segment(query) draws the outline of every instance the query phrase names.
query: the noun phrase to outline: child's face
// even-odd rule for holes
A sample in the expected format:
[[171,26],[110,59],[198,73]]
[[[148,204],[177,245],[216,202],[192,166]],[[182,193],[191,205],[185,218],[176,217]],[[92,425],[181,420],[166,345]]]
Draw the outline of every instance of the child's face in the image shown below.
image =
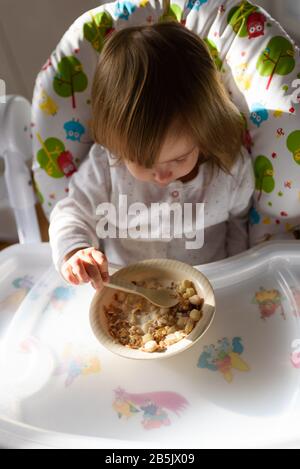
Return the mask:
[[135,163],[128,161],[124,162],[131,174],[138,180],[148,182],[154,182],[161,186],[166,186],[175,180],[180,179],[192,172],[197,163],[200,151],[199,147],[196,143],[190,136],[183,134],[181,136],[174,133],[169,133],[162,147],[158,160],[152,168],[146,168]]

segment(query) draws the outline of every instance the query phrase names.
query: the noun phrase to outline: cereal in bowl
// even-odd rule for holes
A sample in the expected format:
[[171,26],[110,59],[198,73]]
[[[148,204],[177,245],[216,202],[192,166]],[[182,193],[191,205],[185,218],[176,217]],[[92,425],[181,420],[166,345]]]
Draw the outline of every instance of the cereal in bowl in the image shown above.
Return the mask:
[[104,306],[104,311],[107,319],[109,332],[115,341],[127,347],[140,350],[148,353],[155,352],[163,352],[169,346],[176,343],[190,334],[203,315],[202,308],[204,301],[197,293],[193,282],[186,280],[179,283],[172,282],[170,286],[163,286],[156,280],[149,281],[131,282],[139,286],[149,288],[167,288],[172,290],[179,298],[179,303],[175,306],[171,308],[159,308],[147,300],[137,295],[120,292],[115,293],[113,302],[108,306]]

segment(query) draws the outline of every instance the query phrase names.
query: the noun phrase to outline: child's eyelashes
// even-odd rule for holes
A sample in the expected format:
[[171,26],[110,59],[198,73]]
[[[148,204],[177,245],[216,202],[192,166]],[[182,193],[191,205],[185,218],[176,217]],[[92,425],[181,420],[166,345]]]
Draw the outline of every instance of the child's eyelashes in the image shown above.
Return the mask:
[[177,163],[181,163],[186,161],[191,155],[191,153],[187,155],[186,156],[179,158],[174,161]]
[[192,156],[194,152],[195,148],[193,148],[189,153],[181,157],[176,159],[175,161],[176,163],[180,163],[184,162]]
[[180,164],[186,161],[189,155],[182,157],[178,159],[172,161],[166,164]]

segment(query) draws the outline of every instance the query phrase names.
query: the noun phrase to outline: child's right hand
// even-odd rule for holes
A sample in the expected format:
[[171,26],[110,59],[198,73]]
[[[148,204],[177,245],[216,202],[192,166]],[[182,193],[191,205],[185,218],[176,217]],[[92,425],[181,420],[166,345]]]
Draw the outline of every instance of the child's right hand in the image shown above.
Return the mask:
[[73,251],[66,256],[62,265],[61,272],[65,280],[73,285],[78,285],[91,282],[93,287],[97,290],[101,290],[103,287],[103,282],[109,282],[108,263],[106,256],[100,251],[92,247]]

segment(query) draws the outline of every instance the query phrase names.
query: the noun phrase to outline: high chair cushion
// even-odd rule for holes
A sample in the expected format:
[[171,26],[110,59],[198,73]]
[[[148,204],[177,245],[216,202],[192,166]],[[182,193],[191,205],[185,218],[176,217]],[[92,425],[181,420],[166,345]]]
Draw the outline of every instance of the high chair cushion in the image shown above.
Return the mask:
[[45,212],[48,217],[56,203],[68,194],[68,184],[72,175],[86,157],[93,142],[90,131],[91,107],[91,86],[97,61],[107,35],[126,27],[172,20],[181,23],[204,39],[213,56],[227,90],[244,117],[246,132],[245,144],[252,158],[256,181],[256,189],[253,208],[250,215],[251,244],[276,237],[289,237],[293,240],[297,235],[297,226],[300,222],[300,65],[299,50],[291,39],[274,19],[263,9],[248,1],[232,0],[177,0],[171,3],[168,13],[164,14],[162,0],[133,0],[107,3],[87,12],[77,19],[66,32],[37,77],[32,104],[32,129],[35,185]]

